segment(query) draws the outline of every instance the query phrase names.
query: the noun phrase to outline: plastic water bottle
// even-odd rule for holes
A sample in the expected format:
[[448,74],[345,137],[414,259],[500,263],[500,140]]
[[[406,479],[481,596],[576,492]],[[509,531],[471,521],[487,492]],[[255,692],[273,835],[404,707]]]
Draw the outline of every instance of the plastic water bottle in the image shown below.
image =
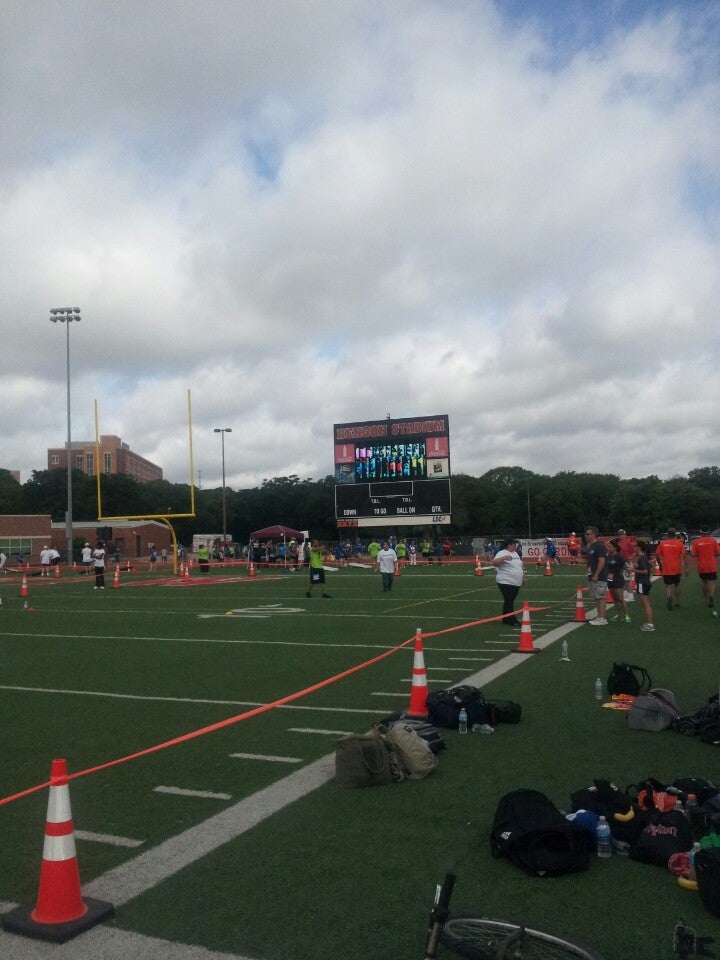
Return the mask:
[[569,661],[568,650],[568,643],[565,638],[562,643],[561,654],[561,661]]
[[601,679],[597,678],[595,682],[595,697],[597,701],[602,701],[603,697],[603,684]]
[[702,837],[705,831],[704,829],[703,816],[695,794],[688,794],[685,807],[685,811],[691,830],[692,837],[696,841]]
[[696,882],[696,877],[695,858],[696,854],[701,848],[699,843],[695,842],[688,855],[689,862],[688,879]]
[[605,817],[601,815],[596,828],[597,856],[604,859],[610,858],[612,854],[611,833],[610,827]]
[[466,709],[462,707],[459,714],[458,723],[458,730],[460,734],[466,734],[468,730],[468,719]]

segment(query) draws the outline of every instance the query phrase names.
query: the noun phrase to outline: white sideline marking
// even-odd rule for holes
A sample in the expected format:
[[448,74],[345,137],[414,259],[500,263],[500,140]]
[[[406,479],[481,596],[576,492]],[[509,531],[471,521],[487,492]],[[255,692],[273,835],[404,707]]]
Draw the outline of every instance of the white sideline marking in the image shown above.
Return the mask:
[[6,913],[16,908],[17,904],[8,902],[0,902],[0,914]]
[[337,735],[350,735],[352,731],[309,728],[288,728],[290,733],[291,732],[314,734]]
[[108,844],[120,847],[133,848],[141,846],[144,841],[112,835],[75,829],[74,832],[76,839]]
[[168,786],[156,786],[152,791],[158,793],[206,799],[212,799],[227,800],[232,799],[232,795],[225,793],[217,793],[209,791],[194,790]]
[[[110,901],[118,907],[151,889],[186,867],[251,829],[285,807],[331,780],[335,773],[335,757],[334,752],[292,773],[202,822],[146,851],[101,875],[83,889],[87,896]],[[95,956],[102,956],[104,960],[107,955],[99,951]],[[18,960],[28,955],[17,953]]]
[[369,695],[373,696],[394,697],[403,697],[405,700],[407,697],[407,693],[389,692],[383,692],[379,691],[377,692],[373,692]]
[[257,760],[264,761],[284,763],[302,763],[302,758],[254,754],[237,752],[228,755],[233,758]]
[[26,937],[2,932],[2,960],[100,960],[172,960],[248,960],[238,955],[210,950],[199,946],[182,944],[114,928],[102,924],[63,944],[31,940]]

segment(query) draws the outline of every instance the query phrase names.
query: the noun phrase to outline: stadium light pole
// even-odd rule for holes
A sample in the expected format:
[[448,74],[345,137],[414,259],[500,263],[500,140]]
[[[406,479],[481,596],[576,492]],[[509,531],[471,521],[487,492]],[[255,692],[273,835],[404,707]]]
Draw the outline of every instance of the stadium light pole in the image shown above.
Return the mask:
[[73,321],[81,322],[80,308],[74,307],[72,308],[54,308],[50,310],[50,321],[54,323],[60,322],[66,324],[66,367],[67,389],[67,499],[66,522],[67,552],[67,562],[70,567],[73,557],[72,551],[73,547],[73,525],[72,510],[73,506],[72,491],[72,466],[71,433],[70,350],[70,325]]
[[223,557],[225,549],[227,520],[226,519],[226,491],[225,466],[224,437],[226,433],[232,432],[232,428],[214,428],[214,432],[221,434],[222,464],[222,512],[223,528],[222,532],[223,538]]

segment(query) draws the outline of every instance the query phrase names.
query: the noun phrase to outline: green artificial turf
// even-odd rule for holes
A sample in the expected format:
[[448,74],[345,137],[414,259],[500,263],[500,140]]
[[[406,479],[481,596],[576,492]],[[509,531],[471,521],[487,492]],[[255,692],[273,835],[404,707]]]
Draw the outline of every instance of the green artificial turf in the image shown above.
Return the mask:
[[[587,944],[609,960],[671,956],[672,925],[682,915],[706,934],[718,926],[693,893],[682,890],[669,872],[617,856],[576,875],[544,880],[530,878],[489,853],[489,827],[500,796],[522,785],[545,791],[561,808],[568,808],[571,792],[603,776],[623,787],[646,777],[702,776],[719,780],[717,749],[670,732],[656,734],[628,731],[624,714],[600,708],[594,697],[595,678],[606,678],[614,659],[646,666],[655,684],[673,689],[683,710],[695,710],[718,688],[720,625],[701,604],[694,576],[684,586],[683,606],[670,614],[655,586],[656,633],[643,634],[638,602],[630,605],[634,623],[579,628],[568,635],[570,663],[560,662],[560,640],[485,687],[487,696],[514,698],[524,706],[521,724],[500,726],[493,735],[446,733],[447,746],[432,777],[373,790],[343,790],[331,781],[118,909],[114,924],[143,933],[258,958],[313,960],[421,955],[426,918],[436,883],[449,868],[459,872],[454,911],[517,920]],[[4,796],[47,779],[52,757],[65,756],[72,772],[132,753],[308,687],[394,648],[420,629],[427,634],[500,613],[501,601],[492,575],[477,578],[470,566],[407,569],[385,596],[375,573],[351,568],[328,574],[329,600],[305,598],[306,574],[202,586],[132,586],[95,592],[79,581],[31,585],[31,614],[14,588],[1,584],[0,795]],[[231,752],[292,756],[309,763],[333,751],[335,735],[292,733],[290,727],[365,731],[376,718],[408,706],[413,644],[294,703],[310,710],[275,710],[132,762],[70,782],[75,827],[142,840],[146,850],[293,772],[294,767],[228,758]],[[36,893],[46,800],[44,791],[0,808],[5,840],[0,869],[0,901],[27,902]],[[515,649],[519,635],[494,622],[425,638],[423,649],[431,690],[458,682]],[[548,609],[531,614],[534,637],[573,617],[579,570],[565,567],[549,578],[532,569],[519,599]],[[81,873],[84,883],[135,856],[137,851],[78,840]],[[229,801],[162,796],[152,790],[158,783],[231,794]],[[298,611],[251,619],[241,611],[266,612],[274,606]],[[9,687],[43,688],[59,692],[29,692]],[[132,697],[85,696],[76,691]]]

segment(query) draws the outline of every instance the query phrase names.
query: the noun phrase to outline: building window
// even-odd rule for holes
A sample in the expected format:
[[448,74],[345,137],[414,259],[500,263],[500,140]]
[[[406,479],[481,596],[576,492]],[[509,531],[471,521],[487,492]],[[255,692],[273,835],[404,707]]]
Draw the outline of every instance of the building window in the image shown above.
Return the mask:
[[59,465],[59,459],[60,461],[59,455],[55,454],[52,454],[50,460],[51,461],[51,465]]
[[94,454],[90,453],[86,453],[86,471],[88,475],[92,475],[94,472]]
[[106,475],[109,475],[111,472],[111,453],[103,453],[103,470]]
[[84,455],[80,454],[75,456],[75,468],[79,470],[83,470],[83,456]]

